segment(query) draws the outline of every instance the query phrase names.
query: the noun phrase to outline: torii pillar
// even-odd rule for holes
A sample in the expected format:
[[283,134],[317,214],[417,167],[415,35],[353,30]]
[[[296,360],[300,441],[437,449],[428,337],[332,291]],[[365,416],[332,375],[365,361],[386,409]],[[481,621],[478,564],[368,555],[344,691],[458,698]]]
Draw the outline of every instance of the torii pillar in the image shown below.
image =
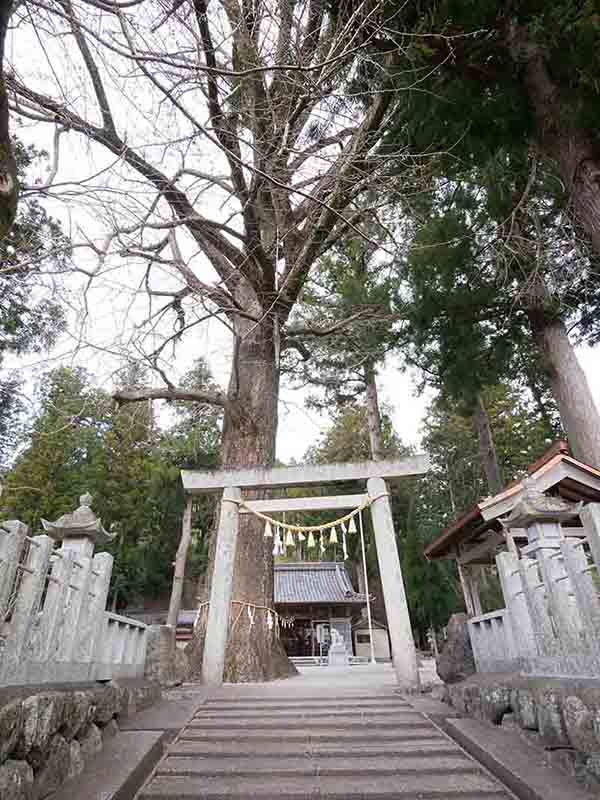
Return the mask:
[[392,651],[393,666],[395,670],[398,684],[402,689],[410,691],[418,689],[420,684],[416,652],[398,551],[389,495],[386,483],[382,478],[370,478],[367,482],[367,489],[371,504],[371,511],[381,580]]
[[202,682],[209,687],[220,687],[223,682],[226,646],[229,633],[229,622],[232,596],[234,567],[239,527],[239,512],[238,505],[242,493],[238,487],[229,487],[224,490],[222,498],[217,536],[214,566],[210,591],[210,600],[202,665]]

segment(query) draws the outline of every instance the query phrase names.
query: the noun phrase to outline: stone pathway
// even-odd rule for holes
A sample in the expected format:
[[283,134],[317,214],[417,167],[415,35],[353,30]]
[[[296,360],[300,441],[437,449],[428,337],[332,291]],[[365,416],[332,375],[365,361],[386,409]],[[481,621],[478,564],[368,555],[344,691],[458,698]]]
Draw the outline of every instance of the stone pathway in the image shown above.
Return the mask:
[[392,800],[443,800],[505,800],[513,796],[442,732],[395,689],[393,672],[390,667],[370,666],[339,670],[310,668],[297,678],[265,684],[227,686],[210,694],[181,731],[138,796],[138,800],[218,800],[250,798],[254,800],[297,800],[327,798],[343,800]]

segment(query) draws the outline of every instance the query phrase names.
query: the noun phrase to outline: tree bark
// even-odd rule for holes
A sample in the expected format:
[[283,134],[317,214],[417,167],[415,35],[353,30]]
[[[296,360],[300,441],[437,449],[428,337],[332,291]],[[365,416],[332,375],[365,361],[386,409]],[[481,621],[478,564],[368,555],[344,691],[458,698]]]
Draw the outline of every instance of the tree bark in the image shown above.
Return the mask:
[[525,363],[524,369],[527,379],[527,384],[530,390],[539,414],[541,418],[551,432],[552,431],[555,435],[557,434],[556,427],[557,427],[549,412],[538,382],[535,377],[527,367]]
[[473,418],[478,437],[479,445],[479,452],[485,471],[488,488],[492,495],[499,493],[503,487],[503,480],[495,446],[488,413],[480,393],[477,393],[476,406]]
[[535,137],[542,151],[556,166],[570,199],[575,222],[586,234],[595,251],[600,254],[600,144],[595,133],[584,131],[574,122],[575,116],[572,105],[556,83],[549,68],[543,48],[530,40],[524,28],[513,26],[509,33],[509,49],[514,60],[520,65],[529,103],[535,122]]
[[383,460],[383,448],[381,432],[381,419],[379,407],[375,373],[375,369],[372,362],[368,362],[364,367],[366,390],[367,422],[371,452],[371,456],[374,461],[378,461]]
[[7,31],[13,3],[9,0],[4,0],[0,5],[0,241],[7,235],[14,221],[17,207],[19,188],[16,165],[9,130],[9,117],[8,98],[6,90],[4,74],[4,56]]
[[[275,349],[274,320],[270,318],[260,325],[243,320],[239,321],[234,356],[234,364],[228,394],[234,412],[225,413],[223,432],[222,455],[223,469],[257,466],[270,466],[274,463],[278,415],[279,373]],[[231,630],[227,647],[224,680],[237,682],[269,680],[290,674],[291,665],[277,637],[276,628],[268,629],[266,612],[256,608],[253,626],[247,612],[234,604],[231,615],[236,626]],[[234,573],[233,599],[272,609],[274,587],[272,541],[263,536],[264,525],[251,514],[241,517]]]
[[532,310],[528,313],[535,339],[544,357],[550,380],[552,391],[558,406],[563,426],[567,434],[569,445],[574,457],[594,467],[600,467],[600,417],[586,376],[575,353],[564,324],[560,319],[550,319],[541,311]]
[[169,607],[166,624],[176,628],[181,602],[183,587],[185,576],[185,570],[188,550],[191,540],[191,526],[192,498],[188,497],[184,513],[181,538],[176,555],[172,588]]
[[[235,335],[233,363],[225,409],[221,452],[223,469],[247,468],[254,466],[272,466],[274,462],[278,415],[279,375],[275,317],[268,316],[259,324],[239,317],[234,321]],[[224,682],[266,681],[296,673],[280,642],[276,625],[269,629],[267,610],[274,609],[273,540],[263,537],[264,524],[251,514],[241,515],[234,571],[231,623],[225,659]],[[202,615],[192,655],[194,671],[198,670],[201,664],[206,615]],[[206,601],[210,594],[210,578],[213,571],[215,547],[213,541],[207,574]],[[251,604],[250,615],[247,608],[236,601]],[[255,491],[253,498],[265,495]],[[247,296],[244,304],[252,302]]]

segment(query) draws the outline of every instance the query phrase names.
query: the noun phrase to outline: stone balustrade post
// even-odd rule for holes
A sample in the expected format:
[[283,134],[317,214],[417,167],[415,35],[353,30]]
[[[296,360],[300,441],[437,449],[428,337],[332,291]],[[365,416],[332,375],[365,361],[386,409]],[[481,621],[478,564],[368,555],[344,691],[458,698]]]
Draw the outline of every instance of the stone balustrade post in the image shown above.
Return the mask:
[[145,664],[146,660],[147,647],[148,637],[148,630],[149,629],[145,628],[140,630],[140,631],[137,643],[136,655],[135,664],[143,668]]
[[124,663],[131,665],[135,663],[135,659],[137,646],[138,634],[139,629],[133,625],[129,628],[127,642],[124,658]]
[[127,626],[115,619],[114,624],[115,628],[112,640],[111,663],[114,664],[122,664],[125,651]]
[[600,602],[597,589],[592,576],[586,555],[583,548],[584,542],[565,539],[560,545],[565,570],[569,578],[568,583],[572,590],[581,623],[581,638],[589,650],[596,652],[600,651]]
[[548,612],[549,607],[546,598],[546,589],[545,584],[542,580],[537,559],[526,557],[519,560],[518,565],[522,583],[522,588],[532,625],[537,654],[541,656],[548,655],[556,655],[558,641],[551,617]]
[[523,582],[519,568],[519,559],[513,552],[501,552],[496,557],[496,563],[506,608],[508,613],[507,630],[507,639],[512,658],[520,658],[533,655],[537,653],[532,621],[526,599]]
[[102,625],[99,631],[94,660],[95,664],[95,669],[94,674],[97,676],[106,674],[111,661],[115,625],[107,611],[104,615]]
[[24,548],[29,529],[25,524],[17,520],[10,520],[3,523],[0,529],[0,620],[7,609],[9,600],[14,587],[14,583],[21,554]]
[[57,654],[61,647],[62,638],[65,630],[65,620],[64,611],[70,590],[70,586],[73,570],[73,554],[69,552],[64,552],[55,550],[51,558],[52,563],[49,575],[49,580],[43,614],[42,626],[45,632],[45,641],[43,649],[39,652],[39,662],[45,662],[55,660]]
[[75,660],[80,640],[85,631],[85,626],[87,622],[90,597],[89,595],[92,576],[92,560],[88,555],[83,555],[75,548],[71,546],[66,549],[63,544],[60,552],[69,552],[72,556],[73,567],[69,586],[70,590],[66,606],[64,610],[64,624],[60,647],[57,653],[57,660],[63,662],[70,662]]
[[22,573],[17,589],[17,593],[8,629],[8,636],[2,659],[2,682],[15,684],[18,674],[25,674],[25,665],[28,658],[28,648],[33,628],[38,616],[45,586],[50,557],[53,547],[53,541],[47,536],[35,536],[29,543],[29,551],[26,561],[19,569]]
[[600,575],[600,503],[590,503],[580,510],[580,518],[585,530],[592,557]]
[[546,598],[549,605],[549,611],[555,625],[555,632],[558,638],[560,651],[564,653],[572,652],[579,645],[582,626],[577,607],[571,599],[572,589],[569,577],[564,568],[560,542],[556,542],[556,546],[550,547],[539,546],[535,552],[540,568],[542,579],[546,587]]
[[93,575],[92,590],[94,595],[91,599],[88,620],[88,635],[82,644],[80,652],[81,660],[85,662],[97,660],[98,651],[102,644],[102,636],[106,626],[105,618],[107,601],[113,565],[113,557],[108,553],[99,553],[94,556],[92,563],[92,571]]

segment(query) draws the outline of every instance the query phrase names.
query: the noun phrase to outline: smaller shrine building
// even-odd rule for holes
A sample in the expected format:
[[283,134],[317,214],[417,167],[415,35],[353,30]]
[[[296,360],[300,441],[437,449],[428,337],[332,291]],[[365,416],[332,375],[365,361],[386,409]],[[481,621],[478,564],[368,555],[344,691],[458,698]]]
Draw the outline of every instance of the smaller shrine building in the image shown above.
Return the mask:
[[480,501],[449,526],[424,549],[429,560],[452,559],[456,562],[467,611],[469,633],[478,672],[510,672],[514,670],[535,676],[594,678],[600,676],[600,596],[598,592],[600,568],[600,470],[571,457],[567,444],[561,440],[528,468],[528,475],[512,483],[499,493]]
[[[342,637],[349,655],[363,655],[356,652],[353,640],[353,631],[363,618],[363,612],[366,607],[366,596],[355,591],[345,565],[340,562],[282,562],[274,566],[274,597],[275,607],[280,616],[281,638],[289,657],[314,657],[327,655],[333,628]],[[373,639],[377,647],[376,658],[389,658],[389,646],[386,629],[384,640]],[[364,637],[369,635],[368,628],[364,629],[361,624],[360,628],[361,642],[364,646]],[[377,625],[378,630],[384,626]]]

